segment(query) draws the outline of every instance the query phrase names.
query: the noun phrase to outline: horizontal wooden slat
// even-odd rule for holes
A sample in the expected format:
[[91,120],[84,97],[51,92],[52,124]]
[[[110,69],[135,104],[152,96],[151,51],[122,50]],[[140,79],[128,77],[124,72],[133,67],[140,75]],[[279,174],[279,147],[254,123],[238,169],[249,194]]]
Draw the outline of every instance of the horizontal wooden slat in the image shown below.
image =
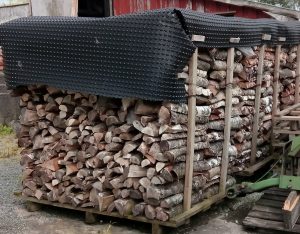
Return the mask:
[[264,166],[272,160],[275,158],[272,156],[270,156],[268,157],[263,160],[259,162],[258,162],[252,166],[249,167],[242,171],[243,172],[238,173],[239,175],[244,176],[249,176],[253,175],[254,172],[258,170]]
[[274,120],[285,121],[300,121],[300,116],[282,116],[278,117],[274,117]]
[[296,135],[300,134],[300,130],[295,131],[283,129],[275,129],[274,128],[273,133],[278,134],[296,134]]
[[291,112],[289,111],[291,111],[299,107],[300,107],[300,103],[298,103],[296,104],[291,106],[277,113],[276,112],[276,116],[282,116],[287,114]]

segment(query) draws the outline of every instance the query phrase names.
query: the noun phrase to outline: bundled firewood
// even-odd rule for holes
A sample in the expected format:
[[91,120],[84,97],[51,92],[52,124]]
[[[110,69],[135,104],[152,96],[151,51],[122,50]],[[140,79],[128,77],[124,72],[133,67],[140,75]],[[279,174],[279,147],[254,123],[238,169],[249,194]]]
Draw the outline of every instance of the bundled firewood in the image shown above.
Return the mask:
[[[61,90],[55,88],[42,86],[30,86],[16,91],[20,93],[21,118],[20,122],[22,127],[18,134],[19,144],[23,147],[21,163],[23,167],[23,195],[30,196],[55,202],[65,203],[83,207],[97,207],[102,211],[118,211],[121,215],[132,214],[145,215],[150,218],[165,219],[167,213],[170,218],[173,209],[180,210],[177,206],[183,202],[173,202],[173,195],[177,199],[183,191],[183,181],[185,173],[185,167],[187,127],[187,104],[159,103],[148,102],[132,99],[114,99],[99,97],[93,95]],[[205,192],[210,196],[218,192],[215,188],[212,192],[210,188],[218,183],[220,171],[220,161],[218,157],[205,158],[205,151],[210,153],[219,152],[220,146],[210,145],[210,141],[223,139],[222,132],[207,134],[209,117],[212,109],[208,106],[198,106],[196,110],[197,129],[195,135],[194,179],[193,184],[195,192],[194,203],[201,201]],[[154,216],[152,211],[160,207],[164,209],[159,213],[155,212],[158,216]],[[163,211],[165,218],[158,218]]]
[[285,108],[294,104],[295,85],[296,69],[297,51],[297,47],[290,47],[292,48],[283,47],[280,56],[280,74],[279,72],[280,80],[280,91],[281,91],[279,95],[280,103],[280,110],[285,109]]
[[[121,215],[143,215],[150,219],[166,221],[182,211],[188,127],[187,129],[188,107],[186,103],[178,104],[166,102],[154,102],[138,100],[133,98],[116,99],[58,89],[51,87],[33,85],[15,90],[20,96],[21,117],[20,122],[22,127],[18,133],[19,145],[23,147],[21,163],[23,167],[23,195],[83,207],[95,207],[101,211],[117,212]],[[225,90],[228,85],[232,88],[231,140],[228,148],[229,160],[229,169],[231,173],[243,170],[248,163],[250,158],[253,121],[258,58],[256,48],[242,48],[235,51],[234,80],[231,84],[226,84],[227,50],[218,49],[200,50],[198,56],[196,86],[196,112],[195,149],[193,171],[192,203],[195,204],[218,193],[223,148],[225,120]],[[265,58],[265,66],[261,97],[260,119],[257,157],[267,155],[270,137],[272,100],[273,91],[271,85],[273,77],[274,51],[268,48]],[[189,85],[188,65],[177,77],[185,81],[187,90]],[[230,187],[236,181],[230,176],[227,182]]]

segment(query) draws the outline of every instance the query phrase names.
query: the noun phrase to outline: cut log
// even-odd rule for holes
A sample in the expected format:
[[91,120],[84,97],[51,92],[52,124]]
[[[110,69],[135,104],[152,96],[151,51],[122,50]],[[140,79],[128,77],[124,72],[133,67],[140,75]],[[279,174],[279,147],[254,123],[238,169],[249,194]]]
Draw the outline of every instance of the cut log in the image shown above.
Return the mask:
[[146,204],[145,202],[142,202],[137,204],[133,207],[132,212],[134,216],[139,216],[143,215],[145,210]]
[[150,205],[146,205],[145,208],[145,215],[148,219],[152,220],[156,218],[156,212],[154,207]]
[[134,204],[133,200],[127,199],[118,199],[114,201],[115,206],[117,210],[121,216],[127,216],[131,214],[132,212],[132,210],[135,204]]
[[106,193],[99,193],[98,195],[98,199],[99,211],[102,212],[107,210],[110,204],[114,202],[114,196]]
[[139,177],[143,177],[147,175],[147,169],[137,165],[130,165],[129,168],[129,172],[127,176],[130,178],[133,177],[131,178]]

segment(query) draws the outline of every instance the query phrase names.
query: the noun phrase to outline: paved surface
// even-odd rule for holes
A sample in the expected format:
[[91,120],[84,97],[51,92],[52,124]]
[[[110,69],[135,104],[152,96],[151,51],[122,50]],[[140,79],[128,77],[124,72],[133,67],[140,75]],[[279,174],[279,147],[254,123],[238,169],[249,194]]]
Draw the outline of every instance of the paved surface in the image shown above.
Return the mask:
[[[142,234],[151,232],[151,226],[149,225],[131,221],[115,219],[111,220],[105,218],[101,220],[99,216],[99,222],[95,225],[87,225],[83,222],[84,218],[84,213],[51,207],[45,207],[41,210],[36,212],[27,212],[24,203],[15,194],[20,191],[21,181],[21,169],[18,156],[8,158],[0,158],[0,234],[87,234]],[[193,217],[190,224],[176,229],[167,229],[165,233],[184,234],[236,234],[255,233],[248,230],[244,230],[241,222],[248,212],[253,202],[259,198],[260,194],[252,194],[246,197],[223,203],[214,207],[207,212]]]

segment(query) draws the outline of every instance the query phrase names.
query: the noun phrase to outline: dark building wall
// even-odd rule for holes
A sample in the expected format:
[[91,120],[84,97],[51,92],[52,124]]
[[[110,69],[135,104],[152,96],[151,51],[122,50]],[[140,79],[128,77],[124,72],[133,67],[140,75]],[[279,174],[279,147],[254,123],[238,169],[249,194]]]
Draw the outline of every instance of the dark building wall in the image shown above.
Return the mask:
[[212,0],[114,0],[113,3],[114,11],[114,15],[118,15],[148,10],[164,8],[185,8],[192,9],[198,11],[212,13],[235,12],[232,14],[235,16],[247,18],[270,18],[269,15],[260,10],[249,7],[244,7],[236,6],[229,4],[222,3],[216,2]]

